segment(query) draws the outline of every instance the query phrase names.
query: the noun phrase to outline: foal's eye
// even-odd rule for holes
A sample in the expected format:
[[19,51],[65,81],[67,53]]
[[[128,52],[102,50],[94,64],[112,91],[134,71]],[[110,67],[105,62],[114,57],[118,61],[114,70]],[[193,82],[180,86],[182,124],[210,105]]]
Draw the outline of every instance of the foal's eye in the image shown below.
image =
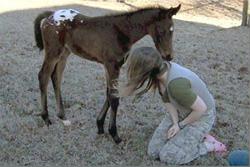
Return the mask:
[[161,30],[159,31],[160,35],[163,35],[167,32],[165,30]]

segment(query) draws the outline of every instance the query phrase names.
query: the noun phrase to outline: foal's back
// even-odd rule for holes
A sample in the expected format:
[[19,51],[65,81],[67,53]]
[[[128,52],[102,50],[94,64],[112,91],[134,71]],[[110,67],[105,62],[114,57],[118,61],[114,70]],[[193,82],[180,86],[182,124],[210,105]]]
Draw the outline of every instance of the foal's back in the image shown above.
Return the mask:
[[[44,37],[45,43],[49,43],[47,45],[48,47],[58,45],[59,48],[63,47],[67,49],[71,52],[83,58],[84,58],[101,63],[112,58],[115,55],[122,55],[122,51],[120,46],[117,42],[117,35],[115,29],[116,26],[121,20],[117,18],[105,17],[87,17],[74,10],[70,9],[66,9],[64,10],[60,10],[55,12],[42,23],[42,29]],[[55,37],[52,40],[51,37]]]

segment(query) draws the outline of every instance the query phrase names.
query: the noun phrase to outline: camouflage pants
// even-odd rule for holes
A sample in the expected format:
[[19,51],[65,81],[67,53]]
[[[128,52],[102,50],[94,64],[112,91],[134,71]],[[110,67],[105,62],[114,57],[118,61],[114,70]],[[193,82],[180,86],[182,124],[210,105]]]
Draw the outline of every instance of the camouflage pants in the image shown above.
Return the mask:
[[205,155],[207,152],[206,146],[203,142],[204,135],[206,135],[211,129],[214,123],[215,117],[215,110],[210,110],[205,113],[199,120],[193,123],[186,126],[178,132],[175,136],[168,140],[167,139],[167,130],[172,126],[172,121],[169,112],[165,117],[155,131],[151,140],[148,146],[148,155],[155,159],[160,159],[162,162],[175,165],[188,163],[201,155]]

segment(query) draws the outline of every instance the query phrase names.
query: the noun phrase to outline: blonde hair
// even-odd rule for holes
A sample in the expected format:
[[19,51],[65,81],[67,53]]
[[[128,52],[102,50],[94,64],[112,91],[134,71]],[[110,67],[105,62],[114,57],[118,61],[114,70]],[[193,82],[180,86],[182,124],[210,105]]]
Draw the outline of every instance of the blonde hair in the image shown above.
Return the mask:
[[137,93],[136,92],[136,97],[139,97],[150,90],[151,89],[156,90],[157,87],[158,89],[159,83],[159,79],[158,81],[157,75],[167,70],[167,65],[164,63],[162,58],[160,54],[155,48],[149,47],[139,47],[141,48],[134,49],[129,55],[126,63],[128,64],[127,77],[128,81],[127,82],[119,91],[120,96],[127,96],[131,95],[137,90],[138,90],[143,87],[146,82],[147,82],[146,87]]

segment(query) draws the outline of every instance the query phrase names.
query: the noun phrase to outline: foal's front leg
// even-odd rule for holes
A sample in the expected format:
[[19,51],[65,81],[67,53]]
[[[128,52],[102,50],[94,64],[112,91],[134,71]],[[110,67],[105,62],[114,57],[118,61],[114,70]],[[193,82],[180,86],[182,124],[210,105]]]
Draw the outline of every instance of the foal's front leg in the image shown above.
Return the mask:
[[98,134],[103,134],[104,132],[104,124],[107,112],[110,107],[110,104],[108,98],[108,87],[106,93],[106,98],[101,111],[98,116],[97,119]]
[[115,63],[111,64],[106,65],[106,73],[107,85],[108,89],[107,94],[108,101],[110,105],[111,109],[110,110],[110,115],[109,128],[109,132],[115,142],[118,144],[122,141],[118,135],[117,131],[116,122],[116,117],[119,104],[119,100],[117,88],[114,87],[117,85],[117,80],[119,76],[120,68],[120,66]]
[[118,135],[117,130],[116,124],[116,120],[117,112],[119,104],[119,98],[114,95],[113,94],[113,93],[117,93],[117,90],[111,88],[108,95],[108,99],[110,103],[111,108],[110,111],[110,115],[109,128],[109,132],[115,142],[118,144],[122,141]]
[[[107,90],[107,96],[104,104],[101,111],[98,116],[97,119],[98,134],[103,134],[104,132],[104,123],[108,109],[110,109],[110,111],[111,113],[109,125],[109,132],[113,138],[114,140],[117,144],[121,142],[121,140],[118,135],[117,133],[116,122],[116,115],[119,103],[119,98],[112,96],[112,90],[111,92],[109,88]],[[110,108],[110,104],[111,104],[111,108]]]

